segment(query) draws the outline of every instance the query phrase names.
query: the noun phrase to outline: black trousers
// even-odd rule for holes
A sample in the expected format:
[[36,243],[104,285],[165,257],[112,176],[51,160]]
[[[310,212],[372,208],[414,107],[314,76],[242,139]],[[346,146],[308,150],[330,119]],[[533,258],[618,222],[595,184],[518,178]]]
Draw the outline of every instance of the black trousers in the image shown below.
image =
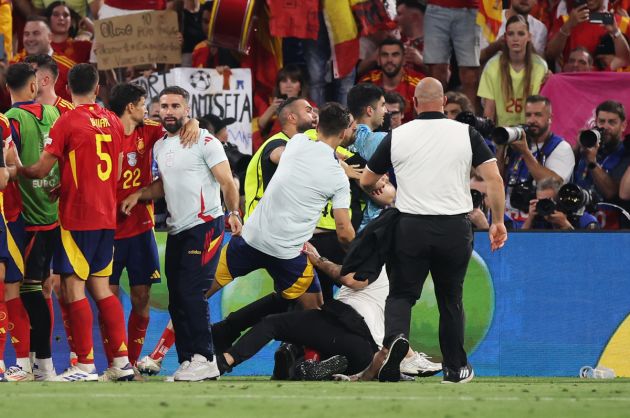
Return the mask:
[[[318,251],[320,255],[337,264],[342,264],[345,252],[341,246],[337,237],[336,231],[332,231],[328,232],[322,232],[314,234],[310,241]],[[316,268],[320,284],[324,302],[333,299],[334,290],[336,285],[332,278],[331,278],[322,271]]]
[[412,308],[420,297],[422,288],[429,272],[433,279],[436,298],[440,315],[439,328],[439,340],[445,366],[454,369],[467,365],[467,357],[464,348],[464,311],[462,299],[464,279],[472,252],[473,236],[471,224],[465,215],[449,216],[423,216],[402,214],[396,227],[392,262],[388,264],[389,272],[390,290],[385,309],[385,341],[387,346],[393,336],[400,334],[409,335]]
[[200,354],[212,361],[214,354],[211,331],[209,326],[210,318],[208,303],[205,295],[211,286],[219,257],[221,240],[214,243],[215,248],[209,248],[212,242],[222,234],[224,229],[224,218],[221,217],[213,221],[204,223],[174,235],[168,235],[165,254],[165,269],[169,294],[169,311],[175,332],[175,342],[179,362],[190,360],[193,354]]
[[320,310],[309,310],[282,313],[267,316],[240,338],[236,344],[227,351],[235,360],[237,365],[253,356],[268,343],[272,340],[283,341],[312,348],[320,352],[323,359],[336,355],[344,355],[348,361],[347,374],[354,374],[364,370],[371,362],[374,352],[368,339],[350,332],[334,317],[327,313]]

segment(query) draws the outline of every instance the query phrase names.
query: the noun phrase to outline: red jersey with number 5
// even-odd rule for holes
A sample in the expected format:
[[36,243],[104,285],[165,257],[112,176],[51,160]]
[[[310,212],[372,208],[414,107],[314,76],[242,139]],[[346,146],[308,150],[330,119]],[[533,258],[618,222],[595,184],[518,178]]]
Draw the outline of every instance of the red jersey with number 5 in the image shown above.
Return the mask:
[[61,175],[60,188],[59,215],[60,223],[64,229],[78,231],[87,230],[116,229],[116,192],[119,167],[119,156],[121,152],[124,130],[121,121],[114,113],[95,104],[83,104],[63,114],[57,121],[49,133],[50,138],[44,149],[58,158]]
[[132,210],[129,216],[122,213],[120,207],[123,200],[141,188],[149,185],[152,181],[152,151],[154,143],[165,135],[165,131],[160,123],[146,118],[143,125],[138,127],[129,135],[124,135],[123,145],[122,175],[118,182],[117,199],[118,205],[115,239],[122,239],[136,236],[154,227],[153,202],[139,202]]

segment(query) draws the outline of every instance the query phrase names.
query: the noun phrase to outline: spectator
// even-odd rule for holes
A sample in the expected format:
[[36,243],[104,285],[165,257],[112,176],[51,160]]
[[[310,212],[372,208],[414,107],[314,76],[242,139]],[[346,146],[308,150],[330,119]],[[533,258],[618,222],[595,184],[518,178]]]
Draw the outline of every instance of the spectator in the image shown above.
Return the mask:
[[[551,177],[544,179],[536,185],[536,198],[530,201],[529,210],[529,215],[522,226],[523,230],[537,229],[552,230],[599,229],[599,225],[597,219],[589,213],[584,211],[580,214],[570,213],[566,213],[558,205],[558,192],[563,184],[556,178]],[[546,211],[551,213],[540,213],[538,211]]]
[[395,129],[403,123],[405,110],[406,108],[405,100],[397,91],[392,91],[385,93],[385,106],[389,115],[390,119],[390,128]]
[[206,129],[218,139],[221,143],[226,144],[228,140],[228,134],[227,127],[236,121],[234,118],[227,118],[223,119],[216,115],[212,114],[208,114],[201,118],[208,122],[210,126]]
[[497,153],[498,165],[507,186],[506,193],[507,199],[506,212],[517,228],[526,220],[529,199],[522,203],[518,203],[511,197],[518,192],[521,185],[531,185],[546,178],[553,178],[562,184],[570,179],[575,163],[573,152],[569,143],[551,131],[552,117],[552,107],[550,102],[545,96],[529,96],[526,102],[525,109],[527,128],[527,138],[523,137],[513,142],[509,146],[501,145],[497,146]]
[[619,14],[614,14],[613,24],[605,25],[589,22],[589,14],[597,12],[606,12],[604,0],[591,0],[577,7],[569,8],[569,16],[560,16],[554,23],[546,51],[546,58],[550,61],[556,61],[560,66],[568,59],[569,53],[579,46],[585,47],[593,57],[597,58],[598,46],[604,41],[613,42],[614,58],[610,63],[610,67],[606,65],[601,66],[599,70],[614,70],[630,64],[630,48],[625,37],[619,29],[621,18]]
[[148,115],[149,119],[151,119],[155,121],[161,121],[159,114],[160,107],[159,100],[159,96],[155,96],[151,98],[150,103],[148,109]]
[[506,24],[505,43],[500,54],[491,59],[487,64],[482,74],[478,94],[484,100],[484,116],[495,121],[499,126],[511,126],[521,124],[525,121],[523,104],[527,96],[538,93],[547,70],[547,66],[544,60],[534,53],[529,30],[529,25],[524,17],[517,14],[508,19]]
[[132,1],[124,0],[103,0],[103,4],[98,11],[98,18],[102,19],[149,11],[166,9],[168,1],[166,0],[136,0]]
[[256,107],[260,115],[258,119],[258,126],[264,138],[280,132],[281,128],[280,124],[277,119],[277,112],[286,99],[294,97],[299,98],[306,98],[306,93],[308,90],[305,77],[301,69],[295,65],[290,64],[281,69],[277,74],[276,83],[274,90],[268,104],[264,103],[256,103]]
[[529,25],[534,49],[537,54],[543,56],[545,52],[548,31],[545,25],[539,20],[530,14],[533,7],[537,2],[533,0],[511,0],[511,8],[503,10],[502,15],[502,23],[497,34],[497,39],[491,44],[485,36],[480,36],[480,49],[481,47],[480,61],[483,65],[494,55],[501,50],[505,41],[504,35],[507,20],[517,14],[521,15],[526,18]]
[[418,0],[397,0],[397,14],[395,19],[398,24],[401,34],[401,40],[405,46],[405,51],[404,55],[406,68],[418,72],[426,74],[429,69],[424,65],[424,61],[422,53],[424,49],[424,14],[426,10],[426,4]]
[[[75,38],[79,30],[79,16],[66,5],[64,1],[54,1],[44,10],[50,26],[52,37],[51,45],[54,51],[59,54],[64,55],[78,63],[89,63],[90,53],[93,44],[90,40]],[[92,32],[88,31],[82,31],[81,33],[91,39],[93,35],[93,27]]]
[[[578,149],[580,157],[575,169],[574,178],[575,183],[581,187],[591,191],[596,202],[604,201],[615,204],[621,203],[619,197],[620,182],[630,162],[627,156],[622,137],[627,125],[625,108],[621,103],[613,101],[606,101],[597,106],[595,113],[595,119],[596,127],[602,131],[600,140],[592,147],[587,147],[580,144]],[[601,223],[603,229],[619,229],[620,221],[618,212],[606,206],[601,212],[603,216]]]
[[[65,2],[68,7],[75,12],[82,18],[84,18],[88,15],[88,11],[92,16],[97,17],[103,0],[67,0]],[[30,0],[33,6],[38,14],[43,14],[46,8],[48,8],[51,4],[56,2],[56,0]]]
[[377,85],[383,88],[385,92],[396,91],[405,99],[405,107],[406,111],[403,117],[407,120],[413,119],[413,115],[412,102],[416,86],[423,77],[421,74],[412,72],[403,68],[404,56],[404,45],[399,39],[389,38],[382,42],[379,48],[378,64],[381,69],[372,71],[362,78],[360,82],[369,82]]
[[588,72],[593,71],[593,58],[586,48],[579,46],[572,50],[563,68],[563,72]]
[[462,92],[474,103],[476,99],[476,93],[479,80],[479,57],[480,53],[479,44],[479,29],[476,23],[476,19],[478,8],[478,0],[428,0],[424,24],[425,39],[424,52],[424,63],[429,66],[429,72],[432,77],[436,78],[446,87],[448,83],[449,67],[451,56],[451,48],[455,50],[455,55],[459,68],[459,77],[462,84]]
[[54,51],[51,45],[52,39],[52,33],[45,18],[40,16],[30,16],[27,20],[24,30],[24,34],[23,38],[24,44],[24,49],[12,59],[12,63],[23,61],[25,57],[29,55],[48,54],[56,61],[59,72],[59,76],[55,85],[55,91],[58,96],[70,101],[71,99],[66,88],[68,72],[76,63],[66,56],[58,53]]
[[[227,49],[211,45],[207,38],[209,30],[209,24],[213,2],[205,2],[200,9],[200,16],[201,31],[203,35],[202,39],[195,44],[192,53],[192,66],[196,68],[216,68],[219,72],[226,67],[233,68],[238,68],[240,65],[239,59],[235,57],[234,53]],[[186,50],[186,28],[184,34],[184,53]]]
[[451,91],[447,92],[445,96],[447,101],[444,107],[447,118],[450,119],[455,120],[458,114],[462,112],[473,112],[473,108],[471,103],[467,96],[459,92]]

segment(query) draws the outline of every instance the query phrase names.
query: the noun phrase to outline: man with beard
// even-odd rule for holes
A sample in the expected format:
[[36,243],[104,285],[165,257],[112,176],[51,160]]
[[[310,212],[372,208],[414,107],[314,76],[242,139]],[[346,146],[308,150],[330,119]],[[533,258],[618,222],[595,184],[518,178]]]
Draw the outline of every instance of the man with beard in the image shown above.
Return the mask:
[[530,15],[531,10],[536,3],[534,0],[512,0],[510,8],[502,11],[502,23],[496,35],[496,41],[490,42],[483,34],[480,38],[480,62],[483,64],[493,57],[496,53],[500,51],[505,41],[504,35],[507,20],[514,15],[519,14],[526,18],[529,25],[531,36],[532,44],[537,54],[544,56],[548,32],[546,26],[541,21]]
[[129,216],[139,200],[147,201],[165,197],[169,213],[167,221],[168,235],[165,258],[165,268],[169,293],[169,311],[174,328],[176,345],[180,366],[173,375],[174,381],[198,381],[216,378],[220,375],[216,362],[209,323],[210,319],[209,308],[205,296],[213,280],[224,233],[225,222],[220,192],[222,192],[229,215],[227,221],[234,237],[240,234],[242,225],[238,209],[239,195],[221,142],[202,128],[197,143],[188,148],[181,143],[180,136],[183,126],[189,119],[188,92],[178,86],[165,88],[160,94],[160,117],[167,134],[154,145],[154,154],[160,171],[160,179],[132,194],[123,201],[120,209]]
[[278,109],[278,118],[282,130],[268,139],[257,151],[253,156],[247,168],[244,187],[245,193],[245,221],[250,216],[262,197],[278,166],[280,158],[286,147],[289,140],[298,133],[303,133],[316,127],[317,123],[317,116],[307,99],[296,98],[288,98]]
[[412,104],[416,86],[424,76],[422,74],[403,68],[404,60],[404,45],[399,39],[389,38],[383,41],[379,47],[377,62],[380,69],[372,71],[363,77],[359,82],[367,82],[375,84],[381,87],[385,92],[396,91],[405,99],[405,111],[404,120],[413,120],[413,108]]
[[[606,101],[597,106],[595,113],[596,128],[601,131],[601,138],[592,148],[580,144],[579,151],[581,155],[575,169],[574,180],[576,184],[592,192],[595,201],[604,201],[616,204],[622,203],[619,199],[620,182],[630,162],[622,140],[622,136],[627,124],[624,106],[620,103],[615,101]],[[603,229],[619,229],[622,225],[617,211],[607,207],[599,213],[601,217],[600,221]]]
[[549,99],[543,96],[536,95],[527,97],[525,110],[527,129],[527,135],[509,144],[497,146],[497,155],[498,165],[507,186],[506,194],[507,198],[506,207],[506,212],[515,225],[520,227],[527,217],[527,214],[511,205],[511,194],[516,184],[538,182],[546,178],[555,178],[564,183],[570,180],[575,161],[571,146],[562,138],[551,132],[552,114],[552,108]]

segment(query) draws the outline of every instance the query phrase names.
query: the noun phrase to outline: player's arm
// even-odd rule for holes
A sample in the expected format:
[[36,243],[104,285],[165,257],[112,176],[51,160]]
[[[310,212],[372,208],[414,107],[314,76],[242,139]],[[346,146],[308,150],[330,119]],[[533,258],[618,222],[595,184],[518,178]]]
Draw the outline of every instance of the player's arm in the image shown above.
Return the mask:
[[30,166],[25,167],[18,161],[18,174],[28,178],[37,179],[42,179],[48,175],[52,169],[58,158],[53,154],[45,150],[41,154],[39,160],[34,164]]
[[198,142],[200,133],[199,123],[198,119],[190,118],[183,126],[180,132],[180,141],[184,148],[188,148],[197,143]]
[[316,248],[311,244],[307,242],[304,251],[315,268],[321,271],[333,280],[336,284],[348,287],[354,290],[358,290],[366,287],[369,283],[367,280],[363,281],[358,281],[354,279],[354,273],[350,273],[344,276],[341,276],[341,272],[342,266],[329,260],[324,257],[321,257]]
[[228,222],[231,228],[232,235],[240,235],[242,227],[242,221],[239,212],[239,192],[234,181],[228,160],[225,160],[211,167],[211,171],[221,188],[226,206],[229,213]]
[[333,216],[335,220],[336,232],[338,240],[342,246],[347,248],[354,238],[355,236],[355,231],[353,226],[352,226],[350,213],[348,208],[338,209],[333,209]]
[[133,193],[123,200],[121,204],[121,211],[127,215],[130,214],[132,209],[136,206],[139,201],[146,201],[155,200],[161,198],[165,196],[163,184],[162,179],[158,179],[150,184],[150,185],[139,190]]
[[6,165],[10,180],[16,180],[18,175],[18,167],[22,165],[14,143],[13,143],[7,148],[5,148],[4,156]]
[[6,164],[4,154],[4,147],[0,147],[0,190],[2,190],[6,187],[9,180],[9,173],[7,167],[6,169]]

